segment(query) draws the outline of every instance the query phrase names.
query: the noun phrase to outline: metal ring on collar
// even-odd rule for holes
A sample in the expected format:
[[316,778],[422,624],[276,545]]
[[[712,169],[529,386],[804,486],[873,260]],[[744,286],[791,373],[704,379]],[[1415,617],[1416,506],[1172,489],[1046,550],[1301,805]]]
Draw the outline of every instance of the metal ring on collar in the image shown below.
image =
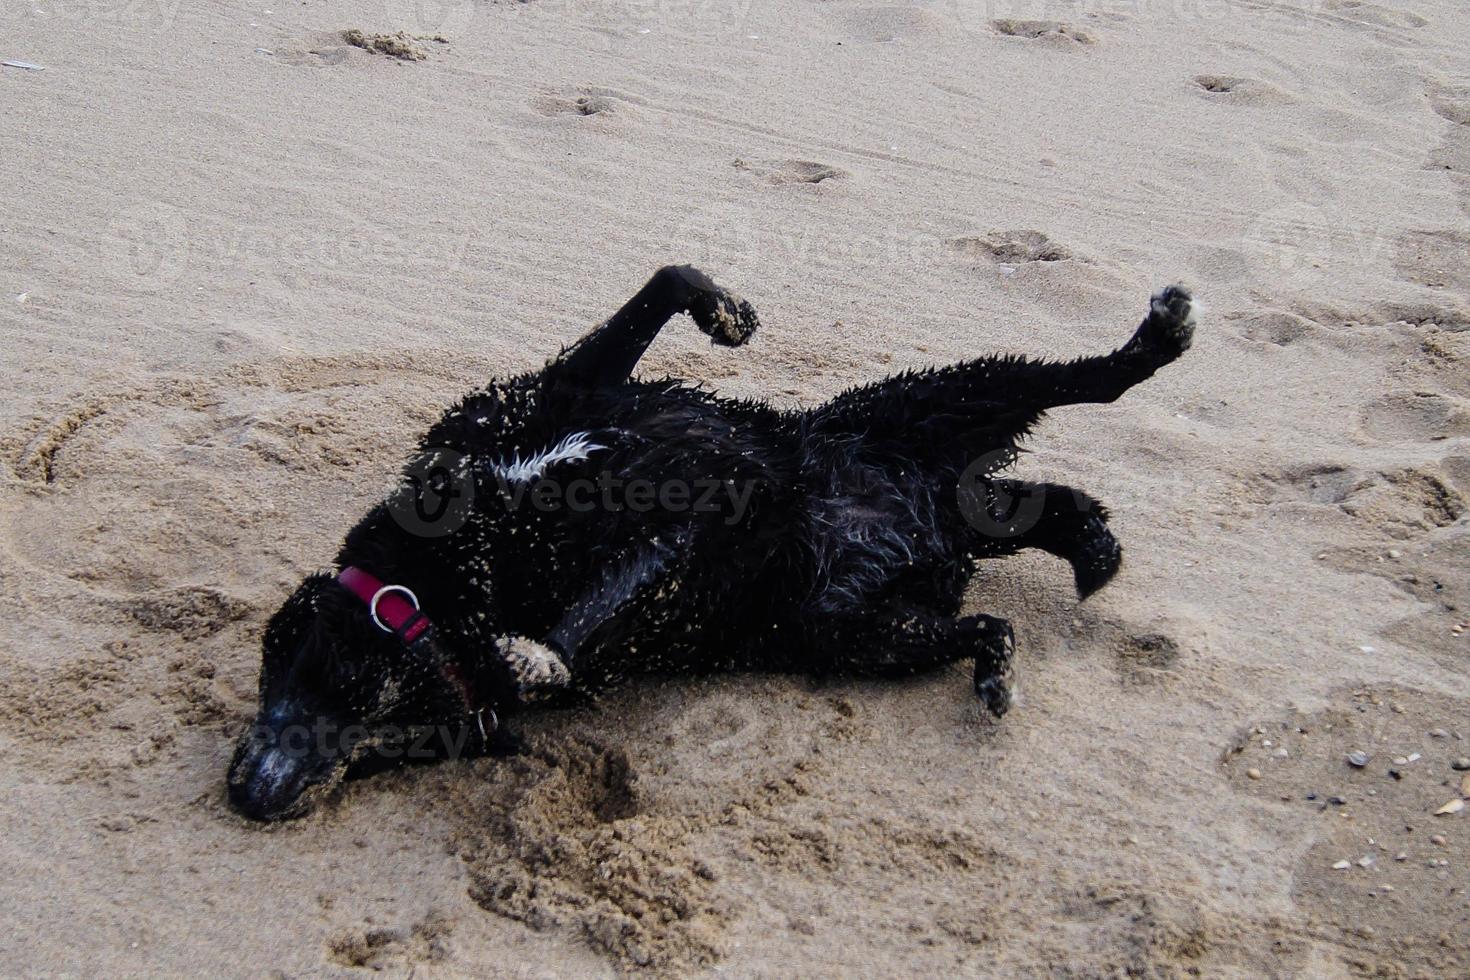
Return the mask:
[[388,593],[397,592],[406,596],[416,611],[420,609],[420,604],[415,594],[405,586],[397,585],[384,585],[375,592],[369,603],[369,612],[374,623],[385,632],[391,633],[395,631],[383,622],[378,615],[377,608],[381,599]]

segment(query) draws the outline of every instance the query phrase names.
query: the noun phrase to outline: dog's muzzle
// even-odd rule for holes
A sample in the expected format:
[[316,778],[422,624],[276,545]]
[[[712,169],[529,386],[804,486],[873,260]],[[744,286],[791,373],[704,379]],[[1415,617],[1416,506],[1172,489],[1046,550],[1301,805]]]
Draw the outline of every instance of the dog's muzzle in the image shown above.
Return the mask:
[[349,746],[324,744],[323,734],[332,731],[332,726],[311,723],[307,714],[278,708],[267,714],[263,713],[239,741],[227,777],[229,800],[236,810],[250,819],[265,821],[286,819],[305,813],[311,798],[334,787],[345,774],[351,750]]

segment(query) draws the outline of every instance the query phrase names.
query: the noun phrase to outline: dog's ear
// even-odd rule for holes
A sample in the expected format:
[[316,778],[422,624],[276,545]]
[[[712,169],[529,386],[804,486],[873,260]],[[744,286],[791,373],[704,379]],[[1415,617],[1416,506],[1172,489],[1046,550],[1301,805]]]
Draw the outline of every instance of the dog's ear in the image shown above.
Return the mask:
[[332,577],[325,573],[318,573],[307,577],[270,619],[263,634],[262,645],[263,658],[261,679],[263,687],[267,679],[285,668],[320,612],[321,597]]

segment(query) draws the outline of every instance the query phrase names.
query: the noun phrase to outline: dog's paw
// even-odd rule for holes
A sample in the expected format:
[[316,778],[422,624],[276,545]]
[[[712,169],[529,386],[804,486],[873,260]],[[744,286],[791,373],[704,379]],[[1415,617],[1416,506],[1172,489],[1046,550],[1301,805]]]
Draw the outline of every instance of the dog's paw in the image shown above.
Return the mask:
[[1086,599],[1107,584],[1116,573],[1121,563],[1122,551],[1120,545],[1109,529],[1102,515],[1093,515],[1086,521],[1083,541],[1071,557],[1076,587],[1080,598]]
[[742,345],[755,333],[759,326],[757,314],[751,304],[726,290],[715,287],[712,291],[700,293],[691,304],[689,313],[701,330],[709,336],[715,344],[732,347]]
[[1150,312],[1137,332],[1136,340],[1162,363],[1167,363],[1179,357],[1191,347],[1196,323],[1197,304],[1187,289],[1178,285],[1171,285],[1154,294],[1150,303]]
[[986,617],[976,617],[983,625],[982,648],[977,651],[973,683],[975,692],[990,713],[997,719],[1005,715],[1013,703],[1013,691],[1015,644],[1013,628],[1003,620]]
[[547,645],[525,637],[509,636],[495,640],[496,653],[508,669],[521,701],[528,703],[548,697],[566,690],[571,684],[571,674],[565,663],[557,653]]

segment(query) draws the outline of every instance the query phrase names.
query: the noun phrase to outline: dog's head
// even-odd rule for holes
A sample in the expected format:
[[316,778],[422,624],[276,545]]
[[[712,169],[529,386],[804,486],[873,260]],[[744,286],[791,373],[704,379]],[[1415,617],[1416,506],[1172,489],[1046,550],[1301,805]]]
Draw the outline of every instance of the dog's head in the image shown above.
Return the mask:
[[228,775],[229,798],[239,812],[256,820],[276,820],[299,816],[347,775],[350,767],[373,756],[402,759],[409,755],[409,743],[427,747],[429,732],[447,735],[449,747],[464,748],[470,734],[463,700],[435,666],[446,658],[433,645],[441,641],[430,635],[410,649],[400,637],[375,625],[366,604],[330,575],[308,577],[269,622],[264,634],[258,715],[238,744]]

